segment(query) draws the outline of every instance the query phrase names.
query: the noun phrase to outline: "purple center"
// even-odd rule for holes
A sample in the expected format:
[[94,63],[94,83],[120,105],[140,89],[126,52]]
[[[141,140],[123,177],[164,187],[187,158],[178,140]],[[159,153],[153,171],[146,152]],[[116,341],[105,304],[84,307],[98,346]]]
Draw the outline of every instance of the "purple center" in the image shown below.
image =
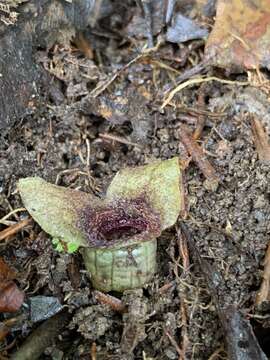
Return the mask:
[[80,216],[79,227],[84,230],[90,246],[99,247],[106,247],[127,241],[134,237],[140,237],[140,241],[145,241],[149,239],[149,237],[158,236],[160,233],[160,223],[158,218],[148,206],[145,202],[140,199],[129,201],[123,201],[97,209],[89,207],[84,208]]
[[110,218],[103,219],[99,225],[97,230],[102,236],[104,238],[109,241],[119,239],[123,237],[129,237],[141,233],[147,229],[147,223],[146,219],[137,217],[138,218],[127,216],[124,212],[118,216],[113,216]]

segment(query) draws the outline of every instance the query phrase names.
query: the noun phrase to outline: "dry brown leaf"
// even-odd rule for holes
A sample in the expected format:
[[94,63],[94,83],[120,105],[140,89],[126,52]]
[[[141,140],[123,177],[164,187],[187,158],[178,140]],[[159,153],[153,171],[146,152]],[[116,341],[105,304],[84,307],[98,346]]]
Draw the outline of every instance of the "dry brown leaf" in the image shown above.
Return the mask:
[[254,1],[244,0],[219,0],[217,4],[216,19],[214,28],[209,37],[207,42],[205,55],[209,62],[213,65],[232,70],[247,69],[257,69],[260,67],[266,67],[270,69],[270,0],[258,0]]
[[2,258],[0,258],[0,312],[16,312],[21,306],[23,302],[24,298],[24,294],[17,286],[12,280],[14,279],[16,275],[14,271],[6,264]]

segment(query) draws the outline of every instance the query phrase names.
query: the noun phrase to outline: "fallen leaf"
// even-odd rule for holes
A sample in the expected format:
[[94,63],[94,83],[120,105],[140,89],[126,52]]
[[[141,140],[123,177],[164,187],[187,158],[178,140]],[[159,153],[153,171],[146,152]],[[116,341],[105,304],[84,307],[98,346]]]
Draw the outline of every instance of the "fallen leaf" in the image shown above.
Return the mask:
[[246,0],[219,0],[217,4],[216,21],[213,30],[208,39],[206,46],[205,55],[211,65],[217,66],[235,71],[249,69],[256,69],[260,67],[266,67],[270,70],[270,4],[269,0],[252,1]]
[[174,16],[172,20],[172,24],[168,29],[166,35],[167,42],[168,41],[174,43],[180,43],[188,41],[193,39],[197,39],[206,38],[208,34],[208,30],[201,27],[194,21],[178,13]]
[[0,312],[16,312],[21,306],[23,302],[24,298],[24,294],[17,286],[12,280],[16,277],[16,273],[6,264],[2,258],[0,258]]

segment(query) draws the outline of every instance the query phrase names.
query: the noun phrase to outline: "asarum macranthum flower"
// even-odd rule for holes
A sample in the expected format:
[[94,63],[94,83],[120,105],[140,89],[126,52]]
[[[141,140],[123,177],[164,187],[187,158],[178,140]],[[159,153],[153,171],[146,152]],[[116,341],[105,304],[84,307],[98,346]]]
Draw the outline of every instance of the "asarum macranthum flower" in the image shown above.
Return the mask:
[[169,160],[155,162],[148,165],[124,169],[118,172],[108,187],[105,199],[101,199],[88,193],[57,186],[49,183],[38,177],[32,177],[19,180],[18,186],[21,197],[26,208],[42,229],[53,237],[53,243],[57,245],[57,250],[65,250],[71,253],[80,248],[86,268],[89,272],[94,287],[104,291],[120,291],[140,287],[151,280],[156,270],[156,255],[157,239],[163,230],[175,224],[181,209],[181,171],[178,158],[173,158]]

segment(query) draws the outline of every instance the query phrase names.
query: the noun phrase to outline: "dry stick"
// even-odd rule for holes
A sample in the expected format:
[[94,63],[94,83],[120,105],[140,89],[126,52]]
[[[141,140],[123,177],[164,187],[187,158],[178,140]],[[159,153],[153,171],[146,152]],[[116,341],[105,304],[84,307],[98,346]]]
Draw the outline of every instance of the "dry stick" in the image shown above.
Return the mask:
[[247,81],[243,82],[224,79],[213,76],[209,77],[203,78],[195,78],[188,80],[187,81],[176,86],[169,94],[164,100],[163,103],[160,108],[161,110],[168,105],[176,94],[185,88],[193,85],[207,82],[216,81],[221,83],[228,84],[244,86],[250,85],[251,84]]
[[166,283],[158,289],[158,294],[163,294],[168,292],[168,290],[175,286],[174,282],[169,282],[171,283]]
[[268,135],[265,131],[261,122],[255,117],[254,116],[251,120],[252,131],[253,133],[255,145],[259,156],[260,161],[270,162],[270,147]]
[[[185,300],[185,292],[180,293],[180,309],[182,321],[182,326],[181,333],[182,341],[181,345],[183,354],[183,358],[180,354],[179,359],[180,360],[185,360],[186,356],[187,349],[189,344],[188,332],[187,327],[188,318],[187,317],[187,310]],[[179,252],[182,259],[184,272],[183,271],[182,277],[185,276],[188,270],[190,265],[189,254],[187,243],[187,240],[184,233],[183,233],[179,228],[177,232],[178,238],[178,242]]]
[[[197,116],[197,122],[195,130],[193,134],[193,138],[194,140],[198,140],[201,136],[205,123],[206,118],[205,115],[201,114]],[[205,84],[202,84],[200,87],[199,92],[197,104],[199,105],[197,106],[201,108],[205,107],[205,96],[204,94]]]
[[78,33],[73,40],[73,41],[78,49],[81,51],[82,51],[86,58],[91,59],[95,58],[94,57],[93,49],[91,48],[90,44],[85,37],[83,33],[84,32],[79,31]]
[[91,354],[90,352],[91,356],[91,360],[95,360],[98,358],[96,357],[97,351],[97,347],[95,342],[93,342],[91,346]]
[[113,310],[117,312],[123,313],[127,312],[127,307],[123,304],[121,300],[113,296],[105,294],[101,292],[96,290],[94,293],[95,297],[99,303],[108,305]]
[[163,42],[158,42],[154,47],[147,49],[143,50],[143,52],[130,61],[115,73],[108,79],[99,83],[95,88],[91,91],[90,96],[93,96],[95,98],[101,94],[103,92],[113,83],[115,79],[119,76],[132,65],[137,62],[144,58],[148,57],[149,55],[150,54],[158,50],[158,49],[162,43]]
[[4,224],[7,219],[11,216],[16,214],[17,212],[26,211],[26,209],[24,208],[18,208],[11,211],[11,212],[7,214],[3,217],[0,220],[0,224]]
[[139,60],[148,55],[145,53],[141,53],[143,54],[140,54],[125,65],[108,79],[103,82],[99,83],[91,92],[90,95],[94,97],[95,98],[100,95],[103,91],[105,91],[110,84],[112,84],[115,79],[133,64],[137,62]]
[[166,5],[166,10],[165,23],[168,25],[170,22],[172,18],[175,4],[175,0],[167,0]]
[[167,330],[165,332],[166,335],[169,339],[172,345],[173,345],[177,352],[180,357],[180,358],[184,359],[184,355],[182,350],[179,347],[177,343],[173,337],[172,337],[171,333]]
[[126,145],[129,145],[137,147],[142,148],[142,146],[136,143],[131,142],[125,139],[118,136],[113,135],[108,133],[100,133],[99,136],[101,138],[107,140],[115,141]]
[[187,272],[189,268],[190,264],[188,247],[187,242],[186,236],[179,229],[178,231],[179,247],[179,251],[183,261],[183,267],[185,272]]
[[202,148],[197,144],[189,133],[187,127],[182,123],[179,127],[179,134],[180,140],[184,145],[186,149],[191,156],[193,160],[197,165],[200,169],[206,178],[206,187],[214,192],[216,190],[219,182],[219,178],[215,170],[208,160],[205,155]]
[[261,306],[265,302],[269,303],[270,301],[270,244],[269,242],[268,247],[265,255],[264,264],[263,279],[258,293],[256,299],[256,304],[257,306]]
[[[169,339],[172,345],[173,345],[179,356],[178,360],[185,360],[185,356],[186,348],[180,348],[180,347],[177,342],[172,335],[170,331],[170,330],[165,328],[164,332],[165,334]],[[174,256],[175,269],[174,267],[174,273],[177,279],[179,279],[179,263],[180,257],[177,258],[177,260]],[[182,293],[179,292],[180,296],[180,306],[181,306],[180,310],[182,315],[183,315],[182,310],[183,310],[181,300],[182,302]],[[183,328],[185,325],[186,317],[185,313],[183,318],[182,316],[183,324]],[[186,342],[185,341],[183,345],[183,342],[182,345],[186,346]],[[179,253],[180,251],[180,246],[178,243],[179,247]]]
[[28,337],[24,343],[19,349],[18,351],[11,356],[10,360],[35,360],[39,358],[47,347],[51,345],[60,332],[60,330],[64,328],[69,318],[69,314],[65,313],[60,313],[46,321],[41,325]]
[[10,236],[15,234],[21,230],[32,222],[32,220],[31,218],[27,218],[27,219],[21,221],[5,229],[0,232],[0,241],[5,239]]
[[[180,83],[182,82],[191,78],[191,77],[200,73],[203,73],[207,71],[208,67],[208,65],[204,62],[202,62],[185,71],[175,79],[175,83],[181,84]],[[165,94],[172,90],[175,86],[175,84],[166,84],[163,88],[162,90]]]
[[[188,214],[188,203],[187,188],[185,180],[185,173],[183,170],[182,175],[180,181],[180,189],[182,189],[181,194],[181,206],[180,215],[182,219],[186,219]],[[185,168],[185,164],[181,164],[181,158],[179,162],[180,163],[180,167],[181,165],[184,171]]]
[[153,48],[154,45],[153,40],[152,22],[152,18],[151,5],[149,0],[141,0],[141,5],[143,9],[144,15],[145,20],[146,34],[148,41],[148,48]]

